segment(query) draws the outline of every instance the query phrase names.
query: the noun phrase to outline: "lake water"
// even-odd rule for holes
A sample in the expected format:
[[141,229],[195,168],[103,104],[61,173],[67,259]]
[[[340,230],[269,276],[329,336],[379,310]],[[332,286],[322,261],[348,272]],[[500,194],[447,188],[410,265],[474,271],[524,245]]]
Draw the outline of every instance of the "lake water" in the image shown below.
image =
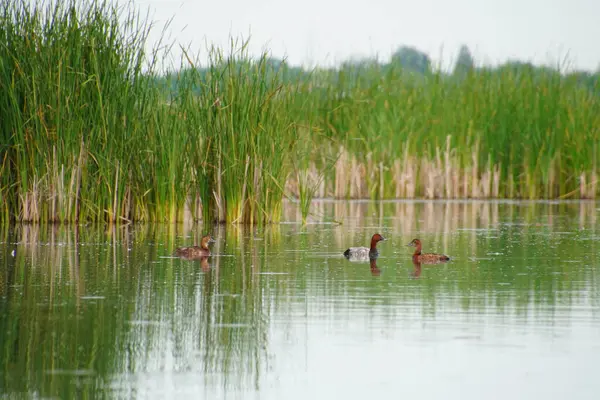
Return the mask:
[[[302,227],[296,207],[285,204],[283,223],[257,230],[231,225],[208,227],[194,224],[109,227],[2,227],[0,231],[0,398],[287,399],[595,399],[600,398],[600,381],[597,368],[600,357],[600,233],[598,227],[599,202],[406,202],[319,202],[314,205],[320,221]],[[389,239],[379,245],[381,255],[375,265],[348,262],[341,254],[349,246],[366,245],[375,231]],[[216,238],[212,256],[203,262],[172,258],[176,246],[195,244],[207,230]],[[451,255],[450,264],[414,266],[408,244],[415,236],[423,240],[424,250]]]

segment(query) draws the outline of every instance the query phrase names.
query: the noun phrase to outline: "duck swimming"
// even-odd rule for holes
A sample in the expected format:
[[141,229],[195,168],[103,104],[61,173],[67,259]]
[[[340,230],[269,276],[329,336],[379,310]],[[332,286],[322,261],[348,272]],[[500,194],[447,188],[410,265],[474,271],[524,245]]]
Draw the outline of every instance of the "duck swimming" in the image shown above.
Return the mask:
[[413,263],[432,263],[445,262],[451,259],[447,256],[442,254],[428,253],[422,253],[422,245],[420,239],[414,239],[406,246],[416,247],[415,251],[413,255]]
[[215,241],[210,235],[206,235],[201,238],[200,246],[182,247],[176,249],[175,255],[181,257],[189,259],[199,259],[203,257],[208,257],[211,253],[208,246],[209,243],[214,243]]
[[375,258],[379,257],[379,252],[376,246],[377,246],[377,242],[387,240],[381,235],[377,233],[372,236],[371,241],[370,248],[362,247],[350,247],[343,253],[346,258],[351,261],[368,261]]

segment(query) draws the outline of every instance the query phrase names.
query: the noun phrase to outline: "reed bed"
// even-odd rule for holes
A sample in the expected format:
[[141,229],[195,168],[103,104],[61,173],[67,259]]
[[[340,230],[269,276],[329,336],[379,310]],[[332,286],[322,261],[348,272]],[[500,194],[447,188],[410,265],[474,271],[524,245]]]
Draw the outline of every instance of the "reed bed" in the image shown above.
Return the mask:
[[0,19],[4,27],[0,50],[0,88],[5,95],[0,100],[2,143],[2,160],[0,165],[1,219],[5,221],[56,222],[104,221],[113,222],[150,221],[180,221],[187,214],[196,219],[249,223],[277,221],[290,164],[286,160],[294,150],[293,125],[286,108],[291,91],[283,91],[277,73],[268,67],[266,55],[256,61],[247,55],[244,42],[233,42],[229,55],[218,49],[210,49],[211,68],[201,73],[189,55],[182,61],[187,69],[166,76],[176,82],[176,91],[170,92],[157,83],[156,60],[163,55],[156,52],[147,56],[144,50],[150,25],[133,12],[102,1],[84,5],[72,1],[45,6],[42,2],[3,2]]
[[[338,163],[327,181],[327,196],[338,198],[526,198],[595,198],[598,194],[598,150],[600,143],[600,100],[596,91],[591,90],[557,69],[513,68],[505,67],[494,69],[477,68],[460,80],[437,70],[419,80],[405,73],[399,66],[370,64],[368,68],[348,65],[339,70],[329,72],[323,80],[331,85],[317,95],[307,93],[309,106],[295,118],[319,120],[325,135],[336,138],[341,147]],[[322,115],[309,115],[313,110]]]
[[477,68],[456,77],[437,70],[416,77],[397,65],[372,63],[302,72],[267,57],[250,58],[245,41],[232,41],[229,51],[209,47],[209,64],[201,66],[194,51],[188,51],[175,71],[159,70],[157,61],[167,53],[145,50],[152,25],[132,8],[101,1],[33,2],[4,2],[0,7],[0,221],[61,222],[109,222],[197,220],[257,224],[279,221],[283,197],[296,197],[306,220],[314,197],[389,199],[398,198],[592,198],[598,197],[598,150],[600,135],[600,88],[591,89],[560,70],[523,67]]

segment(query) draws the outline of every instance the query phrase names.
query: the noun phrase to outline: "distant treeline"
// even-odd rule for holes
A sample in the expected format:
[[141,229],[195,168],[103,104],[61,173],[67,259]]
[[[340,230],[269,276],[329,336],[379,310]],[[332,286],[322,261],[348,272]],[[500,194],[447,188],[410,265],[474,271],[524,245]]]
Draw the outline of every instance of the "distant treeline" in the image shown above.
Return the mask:
[[[468,74],[478,73],[521,74],[529,76],[537,74],[541,79],[550,74],[560,73],[564,79],[581,84],[595,94],[600,95],[600,68],[595,72],[568,69],[557,64],[556,67],[542,66],[537,66],[530,62],[511,60],[494,67],[488,66],[478,66],[468,47],[463,45],[460,49],[452,71],[443,71],[435,66],[428,55],[413,47],[401,46],[393,54],[388,62],[380,62],[375,59],[364,59],[345,61],[338,67],[325,68],[319,67],[308,69],[298,66],[291,65],[284,59],[268,57],[263,61],[269,74],[275,74],[282,83],[295,83],[319,76],[326,77],[340,78],[337,74],[339,70],[350,71],[357,76],[368,70],[377,69],[382,75],[394,70],[401,70],[410,77],[417,79],[437,77],[459,81],[466,78]],[[176,73],[168,72],[156,76],[156,82],[167,93],[173,95],[177,93],[177,82],[180,77],[191,71],[184,67]],[[196,72],[205,80],[210,71],[209,67],[195,66]]]

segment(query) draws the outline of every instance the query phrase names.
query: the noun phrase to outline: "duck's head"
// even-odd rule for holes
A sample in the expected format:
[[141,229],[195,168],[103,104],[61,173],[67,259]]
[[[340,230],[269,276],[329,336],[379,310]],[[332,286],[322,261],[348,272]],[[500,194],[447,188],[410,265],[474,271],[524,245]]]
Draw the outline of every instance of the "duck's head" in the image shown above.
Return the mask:
[[373,235],[371,241],[374,242],[384,241],[386,240],[383,236],[378,233],[377,233]]
[[417,247],[421,245],[421,241],[418,239],[416,238],[412,240],[407,246],[413,247]]
[[216,241],[208,234],[204,236],[203,236],[201,240],[201,247],[206,248],[207,248],[208,244],[211,243],[215,243]]

